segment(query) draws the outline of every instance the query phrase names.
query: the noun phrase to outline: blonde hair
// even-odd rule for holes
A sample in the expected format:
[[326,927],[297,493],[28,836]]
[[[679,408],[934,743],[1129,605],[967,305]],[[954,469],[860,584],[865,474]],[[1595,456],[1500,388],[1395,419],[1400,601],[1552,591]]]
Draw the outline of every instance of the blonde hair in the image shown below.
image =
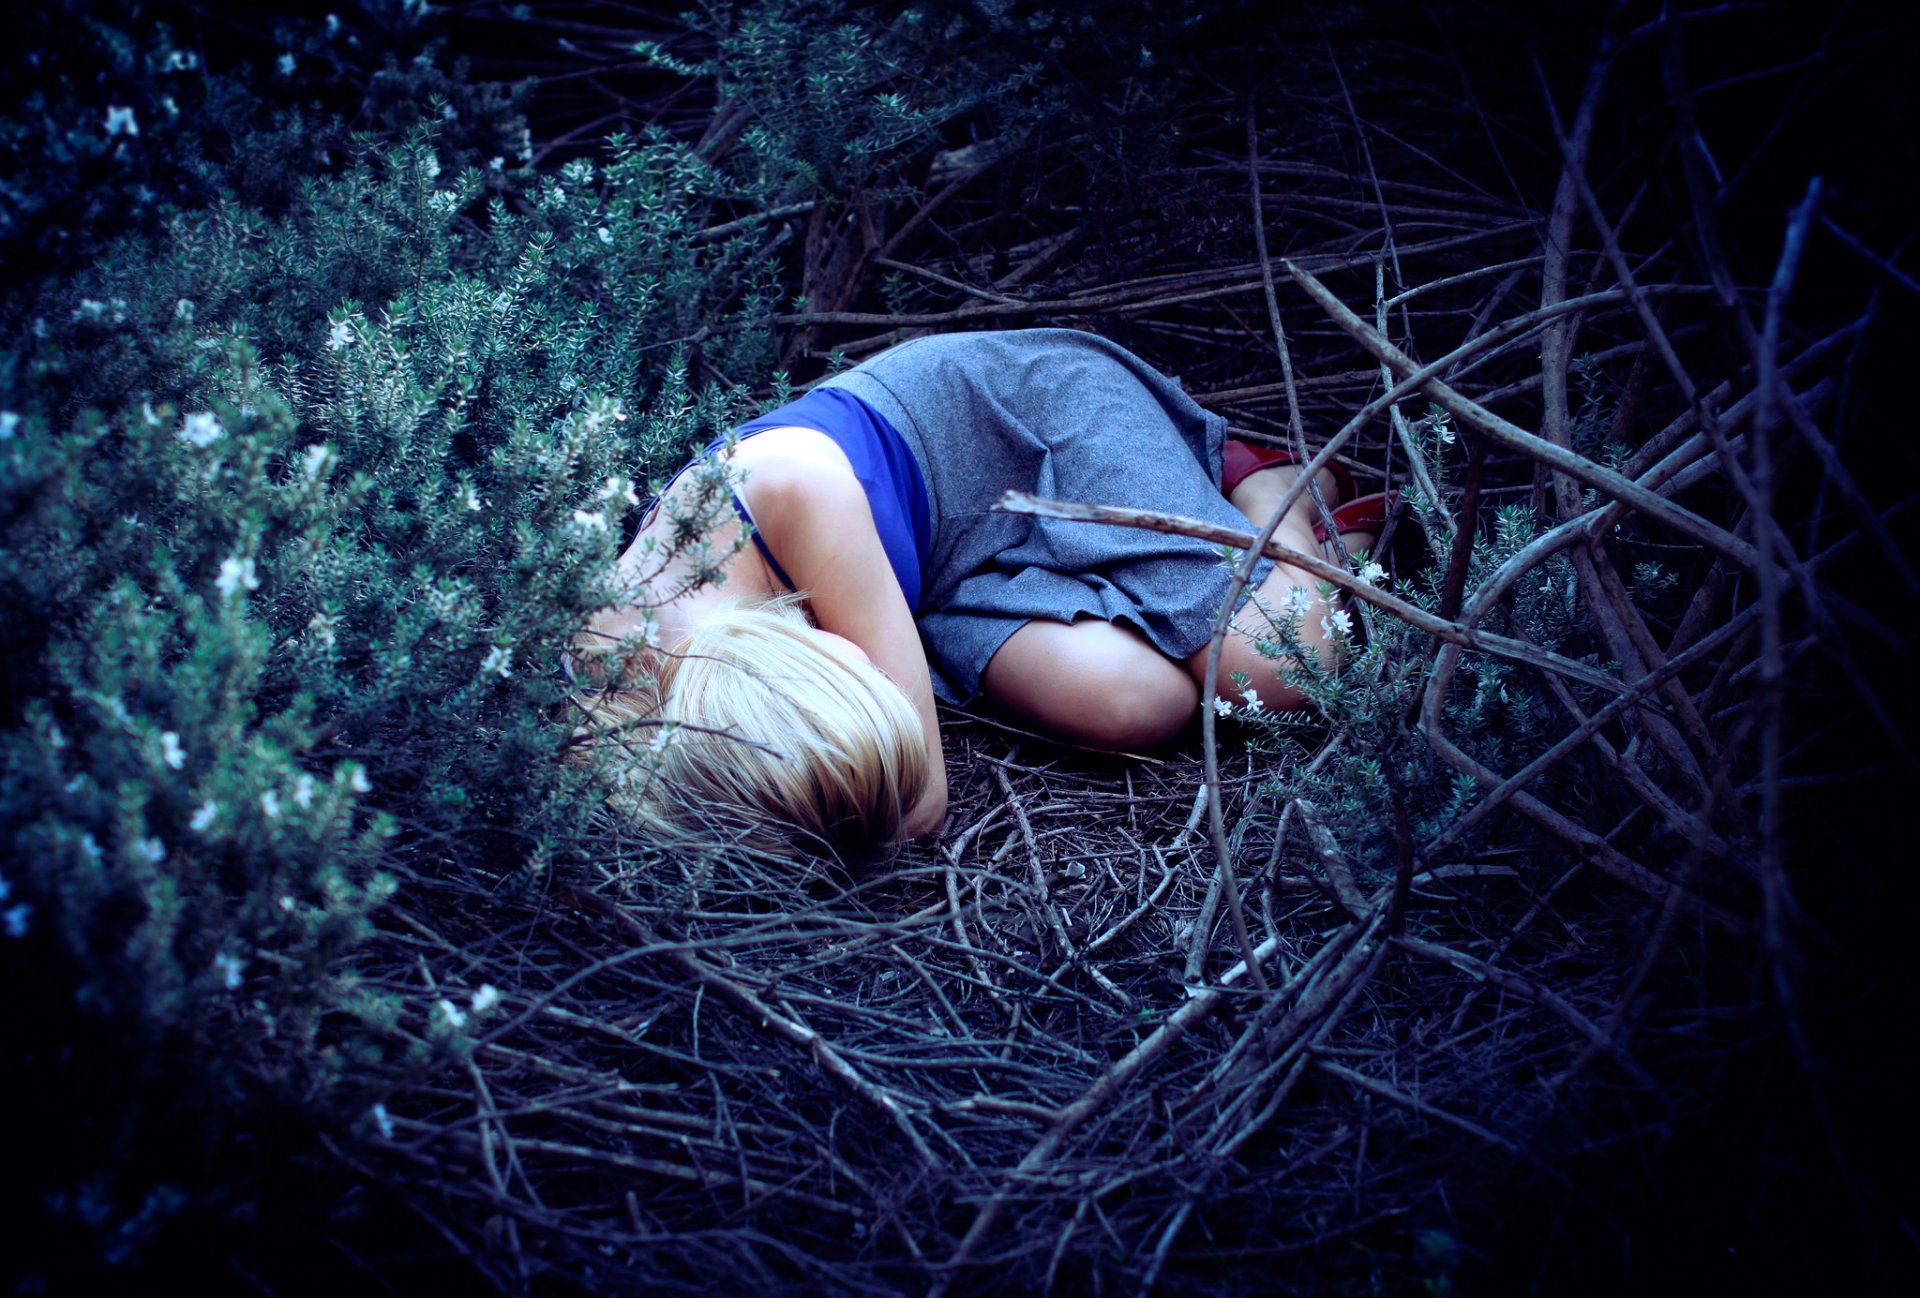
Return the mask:
[[[918,711],[902,690],[851,647],[814,630],[795,594],[756,604],[742,603],[703,618],[682,641],[656,656],[651,680],[617,682],[575,698],[590,720],[575,736],[597,753],[614,748],[614,806],[669,836],[728,841],[780,855],[824,851],[849,861],[873,856],[900,837],[905,820],[930,780],[926,742]],[[616,652],[613,646],[575,643],[576,663]]]

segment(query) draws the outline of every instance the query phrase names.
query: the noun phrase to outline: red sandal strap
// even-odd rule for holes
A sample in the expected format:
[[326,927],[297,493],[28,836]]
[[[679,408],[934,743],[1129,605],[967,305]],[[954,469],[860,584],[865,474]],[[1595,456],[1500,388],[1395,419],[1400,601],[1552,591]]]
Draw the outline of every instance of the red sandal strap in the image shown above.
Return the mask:
[[[1388,516],[1397,504],[1398,492],[1379,492],[1349,500],[1331,512],[1336,533],[1359,532],[1371,532],[1377,534],[1383,529]],[[1325,519],[1314,523],[1314,533],[1317,539],[1324,542],[1328,539]]]
[[[1283,448],[1251,445],[1236,438],[1226,440],[1221,489],[1223,494],[1230,494],[1248,476],[1257,470],[1275,465],[1299,463],[1292,451]],[[1335,477],[1339,500],[1344,501],[1352,499],[1357,489],[1349,471],[1337,461],[1329,461],[1326,467]]]

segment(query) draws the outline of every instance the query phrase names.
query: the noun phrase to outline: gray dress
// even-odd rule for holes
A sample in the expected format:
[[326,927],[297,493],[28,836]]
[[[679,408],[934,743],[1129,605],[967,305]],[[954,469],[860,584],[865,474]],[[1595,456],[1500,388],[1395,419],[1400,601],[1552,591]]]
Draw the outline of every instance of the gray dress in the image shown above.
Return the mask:
[[977,695],[986,662],[1028,620],[1107,619],[1134,627],[1170,658],[1183,658],[1206,644],[1230,580],[1218,547],[1199,540],[1104,524],[1060,521],[990,511],[1009,487],[1079,502],[1169,511],[1245,531],[1250,524],[1219,492],[1226,421],[1196,405],[1176,384],[1122,347],[1084,331],[1049,328],[930,336],[904,343],[822,383],[860,396],[893,423],[913,452],[928,491],[933,549],[924,570],[918,621],[938,697],[962,703]]

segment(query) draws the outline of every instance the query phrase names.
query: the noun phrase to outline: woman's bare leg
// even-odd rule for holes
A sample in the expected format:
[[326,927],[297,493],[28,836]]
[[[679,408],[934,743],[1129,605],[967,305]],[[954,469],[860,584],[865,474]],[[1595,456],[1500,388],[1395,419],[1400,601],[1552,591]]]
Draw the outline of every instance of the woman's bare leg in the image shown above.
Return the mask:
[[[1095,619],[1072,623],[1032,620],[1010,637],[989,662],[981,680],[984,692],[1004,709],[1046,733],[1094,748],[1123,749],[1153,746],[1175,737],[1196,711],[1207,652],[1203,647],[1182,664],[1165,657],[1142,635],[1126,626]],[[1220,690],[1229,692],[1233,673],[1244,672],[1264,705],[1278,710],[1299,706],[1303,697],[1277,680],[1274,663],[1255,652],[1251,631],[1263,631],[1260,613],[1245,605],[1223,645]],[[1303,588],[1314,603],[1299,620],[1300,640],[1326,664],[1335,660],[1333,637],[1321,623],[1333,612],[1317,593],[1318,577],[1291,565],[1277,562],[1257,591],[1266,607],[1282,610],[1294,588]],[[1254,524],[1262,526],[1298,474],[1293,466],[1273,466],[1248,475],[1228,497]],[[1308,553],[1320,553],[1322,545],[1312,533],[1316,507],[1303,495],[1275,532],[1278,540]],[[1371,537],[1351,532],[1341,538],[1352,550],[1371,546]],[[1323,473],[1320,486],[1329,503],[1336,503],[1333,475]]]
[[[1305,701],[1299,693],[1276,678],[1274,661],[1260,656],[1254,647],[1255,634],[1264,629],[1262,616],[1248,600],[1237,615],[1223,646],[1217,687],[1223,695],[1233,693],[1232,674],[1244,673],[1265,707],[1290,710]],[[1257,590],[1259,602],[1282,618],[1295,588],[1303,589],[1311,602],[1296,624],[1301,644],[1329,666],[1336,662],[1337,650],[1331,628],[1332,609],[1318,594],[1319,579],[1304,569],[1277,561]],[[1264,525],[1299,473],[1293,465],[1275,465],[1251,473],[1229,494],[1229,501],[1257,527]],[[1304,492],[1275,530],[1275,540],[1309,554],[1321,554],[1323,546],[1313,533],[1318,509]],[[1196,682],[1204,682],[1206,651],[1204,647],[1188,658],[1186,666]],[[1321,473],[1318,486],[1330,505],[1339,503],[1332,473]],[[1351,551],[1371,547],[1372,536],[1349,532],[1340,539]]]
[[1199,699],[1197,684],[1184,667],[1160,653],[1144,636],[1122,625],[1094,618],[1071,623],[1031,620],[1006,641],[988,663],[982,678],[983,691],[1003,708],[1045,733],[1098,749],[1131,749],[1164,743],[1179,733],[1196,711]]

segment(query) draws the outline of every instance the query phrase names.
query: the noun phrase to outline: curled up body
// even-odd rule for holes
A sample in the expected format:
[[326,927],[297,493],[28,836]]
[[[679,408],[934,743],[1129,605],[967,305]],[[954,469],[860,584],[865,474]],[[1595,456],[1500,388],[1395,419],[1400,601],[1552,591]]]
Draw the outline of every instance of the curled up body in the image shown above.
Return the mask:
[[[1183,512],[1240,528],[1265,521],[1296,475],[1288,457],[1226,442],[1224,424],[1131,354],[1090,334],[1052,329],[933,337],[901,345],[755,422],[670,483],[619,560],[631,603],[599,612],[576,638],[571,661],[589,745],[620,744],[638,760],[614,802],[653,825],[783,853],[799,850],[856,859],[940,830],[948,796],[935,699],[966,704],[980,696],[1024,726],[1090,748],[1137,750],[1176,738],[1197,712],[1214,614],[1228,586],[1217,550],[1195,540],[993,513],[989,505],[1008,487],[1099,503]],[[1224,646],[1221,680],[1242,672],[1262,706],[1284,710],[1302,702],[1237,621]],[[1298,609],[1326,598],[1308,573],[1263,560],[1251,596],[1266,607]],[[1313,493],[1302,493],[1277,534],[1298,549],[1317,548]],[[1297,621],[1300,648],[1331,662],[1338,644],[1324,618]],[[1329,472],[1315,486],[1337,506],[1351,485]],[[730,486],[732,509],[701,507]]]

